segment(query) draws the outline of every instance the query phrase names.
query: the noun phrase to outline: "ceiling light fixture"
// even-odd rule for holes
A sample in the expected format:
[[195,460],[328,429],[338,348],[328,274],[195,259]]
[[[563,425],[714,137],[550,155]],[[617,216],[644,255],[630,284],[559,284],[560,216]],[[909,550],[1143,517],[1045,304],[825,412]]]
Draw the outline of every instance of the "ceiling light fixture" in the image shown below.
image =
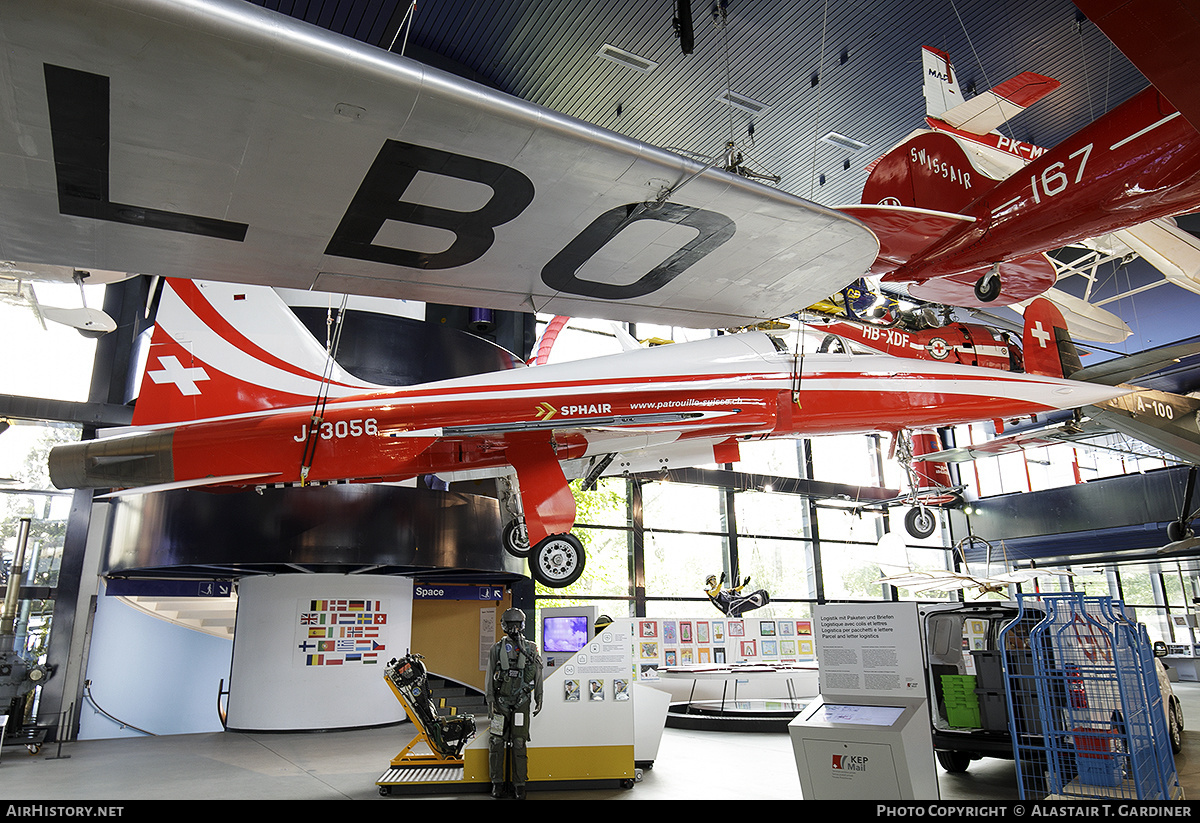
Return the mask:
[[659,65],[655,62],[606,43],[597,51],[597,56],[642,73],[649,73]]
[[857,140],[834,131],[831,131],[819,138],[821,141],[851,152],[858,152],[866,148],[869,144]]
[[732,91],[724,91],[716,97],[717,101],[738,109],[745,111],[753,115],[763,114],[770,109],[769,105]]

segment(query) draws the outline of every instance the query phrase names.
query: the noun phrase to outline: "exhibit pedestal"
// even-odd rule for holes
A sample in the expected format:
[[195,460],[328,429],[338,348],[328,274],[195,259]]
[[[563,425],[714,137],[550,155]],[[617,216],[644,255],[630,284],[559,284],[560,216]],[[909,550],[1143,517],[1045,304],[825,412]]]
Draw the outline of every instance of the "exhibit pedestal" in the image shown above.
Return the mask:
[[822,800],[913,800],[938,798],[939,791],[933,757],[928,714],[924,700],[877,699],[860,704],[832,703],[818,696],[789,726],[803,798]]

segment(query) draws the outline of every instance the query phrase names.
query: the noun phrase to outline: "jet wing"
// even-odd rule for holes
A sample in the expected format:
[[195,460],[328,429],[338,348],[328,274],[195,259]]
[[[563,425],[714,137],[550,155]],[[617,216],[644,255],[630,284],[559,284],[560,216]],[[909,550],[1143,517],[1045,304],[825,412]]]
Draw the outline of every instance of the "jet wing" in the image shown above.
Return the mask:
[[1154,390],[1139,390],[1130,394],[1104,402],[1088,410],[1093,419],[1190,463],[1200,464],[1200,399]]
[[1106,432],[1092,430],[1088,431],[1080,431],[1072,425],[1063,424],[999,437],[981,444],[953,448],[922,455],[920,460],[930,462],[966,462],[1031,449],[1096,437]]
[[1183,115],[1194,127],[1200,130],[1200,90],[1195,81],[1200,69],[1200,56],[1194,46],[1200,38],[1200,15],[1190,0],[1077,0],[1076,5]]
[[1200,340],[1190,340],[1185,342],[1161,347],[1134,354],[1119,357],[1086,367],[1072,374],[1070,379],[1113,386],[1133,382],[1139,378],[1147,378],[1157,372],[1177,366],[1182,360],[1193,359],[1200,354]]
[[784,315],[840,289],[867,271],[879,248],[873,233],[853,218],[750,180],[574,119],[240,0],[48,0],[3,4],[0,70],[0,260],[404,298],[501,309],[724,328]]

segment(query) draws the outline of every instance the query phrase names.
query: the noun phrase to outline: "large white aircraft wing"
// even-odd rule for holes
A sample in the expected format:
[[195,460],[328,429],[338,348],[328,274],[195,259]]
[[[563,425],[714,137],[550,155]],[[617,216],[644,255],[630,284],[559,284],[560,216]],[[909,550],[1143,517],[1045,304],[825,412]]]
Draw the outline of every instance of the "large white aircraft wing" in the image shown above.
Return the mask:
[[878,250],[874,235],[853,218],[758,183],[504,95],[401,57],[239,0],[41,0],[0,4],[0,259],[26,264],[48,264],[392,297],[493,308],[718,328],[781,316],[835,292],[867,271]]

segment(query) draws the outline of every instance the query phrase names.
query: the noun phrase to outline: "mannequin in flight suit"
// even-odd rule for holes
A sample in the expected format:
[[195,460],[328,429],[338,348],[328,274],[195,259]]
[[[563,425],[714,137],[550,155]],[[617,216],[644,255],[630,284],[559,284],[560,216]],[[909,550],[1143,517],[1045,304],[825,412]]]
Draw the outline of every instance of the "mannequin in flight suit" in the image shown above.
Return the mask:
[[485,694],[491,718],[489,730],[489,767],[493,797],[501,797],[504,791],[506,750],[511,749],[512,780],[515,797],[524,799],[528,771],[526,745],[530,737],[530,708],[532,703],[534,716],[540,711],[543,699],[543,679],[542,664],[535,645],[523,636],[525,616],[521,609],[511,608],[502,615],[501,624],[505,636],[494,644],[489,654],[485,685]]

